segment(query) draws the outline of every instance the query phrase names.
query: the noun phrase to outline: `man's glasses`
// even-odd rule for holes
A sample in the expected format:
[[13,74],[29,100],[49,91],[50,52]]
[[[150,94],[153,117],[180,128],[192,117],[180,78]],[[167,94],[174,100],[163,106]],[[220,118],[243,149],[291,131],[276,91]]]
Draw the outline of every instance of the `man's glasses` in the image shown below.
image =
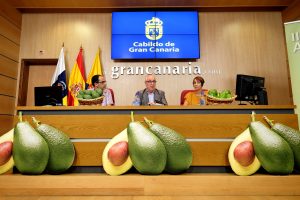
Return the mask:
[[156,83],[158,81],[154,80],[148,80],[150,81],[146,81],[146,83]]
[[95,83],[99,84],[100,83],[106,83],[106,81],[96,81]]

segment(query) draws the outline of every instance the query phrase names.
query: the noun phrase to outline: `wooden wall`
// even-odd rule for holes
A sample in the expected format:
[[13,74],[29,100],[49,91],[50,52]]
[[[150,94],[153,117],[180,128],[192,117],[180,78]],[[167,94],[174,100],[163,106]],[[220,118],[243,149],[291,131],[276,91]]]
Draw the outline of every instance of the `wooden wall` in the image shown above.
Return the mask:
[[[129,62],[114,61],[110,59],[111,41],[111,13],[93,13],[89,14],[83,13],[77,14],[73,13],[51,14],[23,14],[21,41],[20,58],[57,58],[62,44],[64,41],[66,58],[67,76],[69,75],[81,45],[84,49],[86,75],[89,73],[97,48],[101,48],[101,60],[108,82],[108,86],[114,89],[117,105],[130,105],[136,91],[144,88],[144,75],[124,75],[117,79],[111,79],[111,67],[116,66],[187,66],[191,61],[191,66],[200,65],[204,77],[206,81],[205,88],[229,89],[235,90],[236,73],[262,76],[266,78],[266,86],[269,97],[269,104],[292,104],[285,46],[281,12],[204,12],[199,14],[201,53],[201,58],[197,60],[191,60],[167,62],[155,62],[151,61]],[[192,88],[191,83],[194,75],[158,75],[157,87],[164,90],[168,101],[170,105],[178,105],[181,90]],[[219,73],[210,72],[216,69]],[[46,79],[44,74],[40,79]],[[41,66],[41,74],[43,69]]]
[[0,0],[1,7],[0,8],[0,85],[1,83],[0,90],[0,135],[1,135],[11,129],[13,125],[13,117],[15,110],[16,91],[17,85],[18,70],[19,52],[20,46],[21,24],[21,14],[16,10],[7,4],[6,1]]
[[282,17],[284,22],[288,22],[293,21],[300,20],[300,0],[294,0],[294,2],[287,8],[282,12]]

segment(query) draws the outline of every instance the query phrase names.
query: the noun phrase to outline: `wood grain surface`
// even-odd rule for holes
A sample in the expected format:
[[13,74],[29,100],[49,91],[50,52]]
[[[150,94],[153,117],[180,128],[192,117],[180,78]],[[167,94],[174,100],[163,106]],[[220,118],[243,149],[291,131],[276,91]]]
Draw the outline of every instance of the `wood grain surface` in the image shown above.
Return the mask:
[[111,176],[100,174],[69,174],[56,176],[56,175],[27,176],[25,175],[6,175],[0,176],[0,194],[8,196],[14,196],[18,195],[27,196],[43,195],[48,196],[57,196],[66,195],[85,196],[89,195],[96,196],[166,196],[174,197],[189,196],[251,196],[255,197],[260,196],[299,196],[300,192],[299,187],[300,183],[300,179],[299,175],[282,176],[262,175],[245,176],[243,177],[225,173],[223,174],[192,174],[170,175],[148,176],[136,175],[132,174],[120,176]]
[[[234,138],[246,129],[251,121],[250,114],[177,114],[144,114],[142,115],[135,115],[135,120],[140,121],[145,117],[172,129],[180,133],[187,138]],[[97,115],[25,115],[24,119],[31,122],[31,117],[35,117],[42,122],[53,126],[63,131],[71,138],[111,138],[127,127],[130,121],[130,115],[121,115],[123,114],[115,115],[111,115],[107,114],[103,115]],[[298,128],[297,115],[291,114],[267,114],[269,118],[292,127]],[[256,115],[257,120],[261,120],[264,115],[260,114]]]

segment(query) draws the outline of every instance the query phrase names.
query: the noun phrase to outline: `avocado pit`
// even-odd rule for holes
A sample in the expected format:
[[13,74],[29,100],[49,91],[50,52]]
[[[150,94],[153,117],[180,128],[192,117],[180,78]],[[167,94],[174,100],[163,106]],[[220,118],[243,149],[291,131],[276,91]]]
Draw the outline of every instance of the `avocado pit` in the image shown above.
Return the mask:
[[247,166],[251,165],[253,163],[255,156],[254,148],[252,142],[250,141],[244,141],[237,145],[235,149],[234,150],[234,157],[237,162],[241,165],[246,167]]
[[117,143],[112,146],[111,147],[108,152],[108,158],[111,163],[115,166],[119,166],[126,162],[126,161],[128,157],[128,143],[126,141],[122,141]]
[[0,144],[0,166],[5,164],[10,158],[12,154],[13,143],[11,141],[7,141]]

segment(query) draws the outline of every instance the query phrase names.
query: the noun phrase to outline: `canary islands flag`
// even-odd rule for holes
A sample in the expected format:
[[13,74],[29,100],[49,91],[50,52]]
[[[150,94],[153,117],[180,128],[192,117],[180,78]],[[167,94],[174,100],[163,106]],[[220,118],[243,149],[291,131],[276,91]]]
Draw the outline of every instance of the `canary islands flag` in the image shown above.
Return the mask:
[[62,91],[63,105],[66,106],[67,106],[67,99],[68,89],[66,83],[66,75],[65,64],[64,53],[64,49],[62,46],[62,49],[61,49],[57,65],[51,81],[51,85],[54,86],[62,86]]
[[68,92],[68,106],[77,106],[79,105],[78,101],[76,97],[78,93],[80,90],[84,90],[86,85],[85,74],[85,69],[83,59],[83,50],[81,47],[75,63],[72,69],[69,80],[68,87],[69,91]]
[[93,65],[88,76],[87,82],[89,86],[89,88],[90,88],[94,87],[92,85],[92,77],[95,75],[102,75],[102,69],[100,59],[100,50],[99,47],[95,57]]

